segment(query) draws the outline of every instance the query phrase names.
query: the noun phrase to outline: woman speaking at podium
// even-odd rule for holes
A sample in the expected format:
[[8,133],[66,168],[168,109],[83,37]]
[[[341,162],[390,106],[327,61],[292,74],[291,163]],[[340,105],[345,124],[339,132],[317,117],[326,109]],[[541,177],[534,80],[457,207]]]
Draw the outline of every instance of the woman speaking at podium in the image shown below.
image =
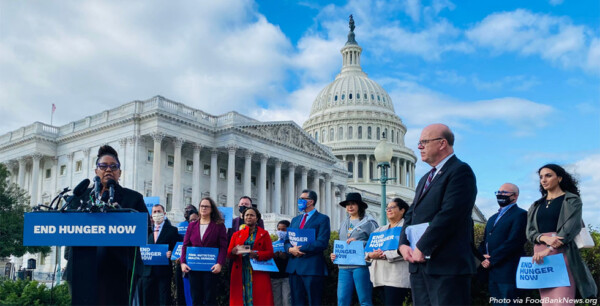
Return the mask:
[[[72,283],[72,305],[126,305],[131,303],[135,290],[137,282],[141,274],[143,266],[137,247],[73,247],[68,264],[67,279]],[[104,198],[108,196],[111,184],[114,191],[113,206],[119,208],[128,208],[143,212],[148,212],[141,194],[133,190],[121,187],[118,183],[121,173],[117,151],[108,145],[99,147],[96,163],[95,173],[100,180],[100,194]],[[93,193],[90,189],[86,194]]]

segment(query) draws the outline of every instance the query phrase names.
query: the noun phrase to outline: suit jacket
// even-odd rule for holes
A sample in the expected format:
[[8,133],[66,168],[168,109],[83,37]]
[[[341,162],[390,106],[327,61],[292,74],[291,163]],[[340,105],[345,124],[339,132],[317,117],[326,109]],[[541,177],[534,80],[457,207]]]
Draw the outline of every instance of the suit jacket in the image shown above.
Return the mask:
[[489,278],[499,283],[504,283],[515,284],[516,281],[515,276],[520,258],[524,253],[524,246],[526,238],[527,212],[515,205],[505,212],[498,222],[494,225],[499,213],[494,214],[488,221],[485,230],[484,238],[479,247],[480,254],[490,254],[490,259]]
[[[150,233],[148,236],[147,243],[150,244],[169,244],[168,250],[173,251],[175,244],[179,241],[181,241],[177,228],[172,225],[169,220],[165,220],[163,227],[158,237],[156,242],[154,242],[154,233]],[[146,277],[150,276],[165,277],[171,278],[172,272],[171,262],[169,260],[169,264],[161,266],[159,265],[144,265],[144,270],[142,276]]]
[[[287,273],[295,273],[299,275],[324,276],[328,273],[323,253],[328,247],[330,235],[330,222],[329,217],[316,211],[305,224],[304,229],[315,229],[315,241],[307,245],[301,247],[300,250],[306,254],[300,257],[290,256],[286,270]],[[299,229],[303,214],[293,218],[289,228],[295,228]],[[285,239],[285,250],[289,250],[292,246],[288,238]]]
[[409,264],[410,273],[416,273],[419,268],[425,269],[425,274],[444,275],[457,275],[472,274],[476,272],[475,260],[472,250],[473,229],[472,212],[477,192],[475,175],[469,165],[459,160],[456,156],[451,156],[434,177],[427,190],[421,195],[428,173],[422,177],[417,186],[414,200],[405,216],[405,221],[399,243],[409,245],[405,231],[408,226],[423,223],[429,223],[429,226],[417,244],[417,248],[426,256],[430,256],[425,263]]
[[186,263],[186,251],[187,247],[207,247],[218,248],[219,250],[217,262],[223,266],[225,263],[228,244],[226,233],[226,229],[224,224],[217,224],[211,221],[204,233],[204,237],[200,237],[200,221],[194,221],[189,224],[186,233],[184,237],[181,258],[181,263]]

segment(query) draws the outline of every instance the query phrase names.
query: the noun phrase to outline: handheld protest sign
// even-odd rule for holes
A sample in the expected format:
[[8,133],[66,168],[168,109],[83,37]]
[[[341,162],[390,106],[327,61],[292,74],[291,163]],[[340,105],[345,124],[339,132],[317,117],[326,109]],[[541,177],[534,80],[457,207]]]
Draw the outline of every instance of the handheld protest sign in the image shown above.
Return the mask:
[[194,271],[211,271],[212,266],[214,266],[217,262],[219,250],[218,248],[202,247],[186,247],[186,264]]
[[147,208],[149,214],[151,215],[153,206],[157,204],[160,204],[160,197],[154,196],[152,197],[143,197],[143,199]]
[[398,248],[399,244],[399,238],[402,228],[403,227],[395,227],[385,231],[379,232],[373,232],[370,236],[365,247],[365,252],[372,252],[379,249],[383,251],[394,250]]
[[255,259],[250,259],[250,262],[253,270],[257,271],[272,272],[279,272],[279,271],[273,258],[265,261],[259,261]]
[[288,228],[288,238],[292,246],[303,246],[311,243],[315,241],[315,229],[306,229]]
[[144,265],[169,265],[169,260],[166,255],[168,248],[168,244],[148,244],[148,245],[140,247],[140,252],[142,260],[144,263]]
[[273,252],[285,252],[284,249],[284,242],[280,240],[272,243],[273,247]]
[[543,257],[543,264],[532,263],[532,257],[521,257],[516,273],[516,284],[518,289],[537,289],[570,286],[570,283],[566,266],[563,254],[556,254]]
[[223,217],[226,228],[230,228],[232,227],[233,213],[233,207],[218,207],[218,208],[221,213]]
[[363,241],[351,241],[349,245],[346,241],[335,240],[334,243],[334,253],[336,257],[333,263],[340,265],[366,265],[365,258],[365,254],[363,245]]
[[25,213],[24,220],[23,245],[28,246],[141,246],[147,245],[148,229],[148,217],[147,213],[117,212],[89,213],[75,212],[51,213],[47,212],[32,212]]
[[175,245],[171,256],[171,260],[173,260],[173,261],[178,259],[182,256],[181,255],[183,244],[182,242],[177,242]]

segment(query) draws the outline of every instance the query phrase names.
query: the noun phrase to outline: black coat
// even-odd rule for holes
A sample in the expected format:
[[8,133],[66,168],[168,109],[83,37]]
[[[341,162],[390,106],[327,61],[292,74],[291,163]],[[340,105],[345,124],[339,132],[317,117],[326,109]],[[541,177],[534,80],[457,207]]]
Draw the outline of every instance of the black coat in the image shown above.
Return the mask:
[[[135,289],[131,289],[131,282],[135,287],[143,269],[143,265],[138,247],[72,247],[71,251],[67,278],[72,282],[72,305],[129,305],[129,295],[135,293]],[[141,212],[148,213],[143,197],[140,193],[117,185],[115,189],[115,201],[123,208],[131,208]],[[90,189],[81,197],[89,197]]]
[[507,210],[494,227],[498,212],[489,219],[485,229],[484,239],[479,246],[479,252],[486,255],[489,250],[490,259],[489,278],[498,283],[516,284],[516,279],[515,277],[520,257],[524,255],[524,246],[526,238],[527,212],[515,205]]
[[429,227],[418,242],[416,247],[426,256],[431,256],[425,263],[409,264],[410,273],[416,273],[419,265],[423,268],[426,274],[439,275],[457,275],[474,274],[476,270],[472,244],[473,230],[472,212],[477,192],[475,175],[469,165],[459,160],[456,156],[452,156],[438,172],[422,196],[421,194],[429,173],[425,174],[420,180],[415,193],[415,199],[406,214],[403,228],[400,238],[400,243],[410,245],[404,230],[409,226],[424,223],[429,223]]

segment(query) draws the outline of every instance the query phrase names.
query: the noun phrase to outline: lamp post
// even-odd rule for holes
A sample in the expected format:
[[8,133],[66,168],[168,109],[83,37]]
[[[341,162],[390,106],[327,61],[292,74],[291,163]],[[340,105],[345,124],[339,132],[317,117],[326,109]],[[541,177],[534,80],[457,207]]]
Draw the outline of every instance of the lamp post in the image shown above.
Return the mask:
[[387,224],[386,209],[386,185],[388,180],[393,180],[397,179],[388,177],[388,170],[393,153],[393,147],[386,139],[384,134],[382,139],[376,147],[374,152],[375,158],[378,163],[377,167],[381,169],[380,172],[380,178],[375,180],[381,182],[381,218],[380,225],[384,225]]

